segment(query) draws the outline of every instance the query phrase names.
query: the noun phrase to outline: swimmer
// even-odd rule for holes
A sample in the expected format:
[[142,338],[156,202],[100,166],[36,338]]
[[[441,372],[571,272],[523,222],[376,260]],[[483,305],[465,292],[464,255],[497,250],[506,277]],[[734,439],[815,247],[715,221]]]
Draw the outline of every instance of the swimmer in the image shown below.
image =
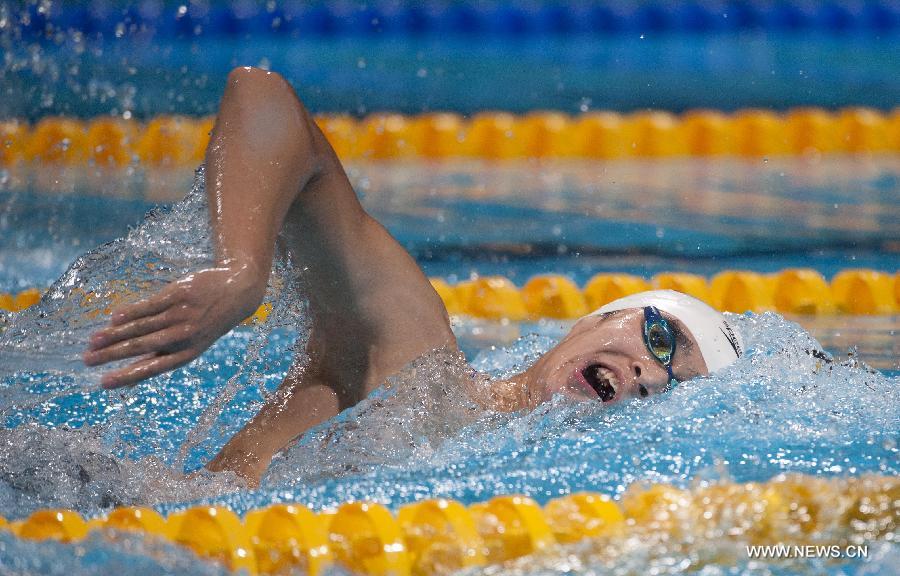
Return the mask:
[[[410,255],[363,209],[334,151],[288,83],[276,73],[247,67],[230,72],[205,159],[207,192],[215,249],[215,265],[177,280],[148,298],[113,311],[109,325],[93,334],[83,360],[89,367],[130,358],[134,362],[102,376],[105,388],[126,386],[187,364],[258,308],[263,298],[278,236],[304,267],[312,322],[307,366],[293,365],[278,390],[244,428],[231,439],[208,465],[212,471],[232,470],[256,484],[274,455],[310,428],[353,406],[410,362],[434,349],[456,346],[447,311],[433,287]],[[492,384],[489,397],[476,399],[494,410],[513,411],[532,408],[558,394],[607,403],[662,393],[678,383],[720,369],[741,355],[740,341],[722,315],[690,296],[668,291],[656,291],[630,296],[605,306],[578,321],[562,341],[521,374]]]

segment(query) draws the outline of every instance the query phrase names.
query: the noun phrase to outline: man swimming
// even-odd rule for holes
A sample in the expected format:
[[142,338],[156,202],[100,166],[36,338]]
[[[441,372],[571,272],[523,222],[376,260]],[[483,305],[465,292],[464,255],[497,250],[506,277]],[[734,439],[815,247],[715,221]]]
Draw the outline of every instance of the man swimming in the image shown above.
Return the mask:
[[[409,362],[434,349],[456,345],[445,306],[415,261],[362,207],[336,155],[288,83],[277,74],[253,68],[238,68],[230,73],[206,156],[206,186],[215,248],[215,266],[188,275],[142,301],[114,310],[108,326],[92,335],[84,360],[90,367],[134,357],[133,363],[102,376],[105,388],[127,386],[186,364],[257,309],[263,298],[279,234],[304,268],[312,322],[307,366],[293,365],[276,393],[207,466],[212,470],[231,470],[256,483],[274,455],[309,428],[356,404]],[[610,304],[579,320],[568,336],[520,375],[492,383],[490,395],[477,399],[491,409],[510,411],[531,408],[559,394],[609,403],[659,393],[682,381],[720,369],[741,355],[740,341],[722,315],[695,299],[669,290],[635,295]]]

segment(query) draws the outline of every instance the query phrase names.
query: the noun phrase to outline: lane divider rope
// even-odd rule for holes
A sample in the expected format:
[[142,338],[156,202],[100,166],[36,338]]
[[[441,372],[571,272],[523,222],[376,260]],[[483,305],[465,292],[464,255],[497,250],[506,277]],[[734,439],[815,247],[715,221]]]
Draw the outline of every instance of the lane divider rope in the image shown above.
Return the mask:
[[[635,275],[616,273],[598,273],[581,288],[571,279],[562,275],[541,275],[532,277],[520,288],[509,279],[501,276],[480,277],[451,284],[440,278],[430,278],[432,285],[443,301],[450,314],[497,320],[524,321],[545,318],[574,319],[623,296],[650,289],[673,289],[695,296],[719,310],[738,313],[750,311],[758,313],[769,310],[798,315],[890,315],[900,312],[900,272],[890,273],[867,269],[846,269],[838,272],[829,283],[816,269],[792,268],[769,274],[738,270],[725,270],[708,279],[695,274],[676,272],[659,273],[648,280]],[[0,309],[16,313],[40,302],[41,290],[32,288],[13,294],[0,292]],[[268,303],[262,305],[245,323],[265,322],[272,307]],[[106,294],[112,306],[122,295]],[[88,304],[98,296],[86,293],[83,301]]]
[[10,26],[25,38],[53,40],[58,33],[78,31],[89,37],[173,37],[320,36],[328,37],[453,35],[510,38],[550,35],[592,34],[603,35],[675,32],[701,34],[760,30],[770,32],[814,31],[832,34],[888,32],[900,28],[900,8],[888,0],[810,3],[797,0],[770,2],[764,0],[667,2],[659,0],[644,2],[559,2],[523,3],[506,1],[468,2],[432,1],[416,2],[377,1],[364,3],[290,2],[253,3],[234,1],[196,4],[170,1],[121,4],[102,1],[52,4],[28,3],[20,11],[12,10]]
[[[847,108],[833,112],[817,108],[797,108],[784,113],[751,108],[728,114],[711,110],[693,110],[677,116],[661,110],[635,113],[589,112],[575,116],[553,111],[538,111],[522,115],[486,111],[466,118],[454,113],[431,113],[414,116],[378,112],[361,119],[345,115],[319,115],[316,121],[342,160],[371,160],[405,158],[480,158],[494,160],[525,158],[591,158],[595,159],[735,156],[752,158],[785,155],[900,153],[900,107],[888,112],[865,108]],[[202,161],[214,121],[213,117],[161,116],[144,123],[115,117],[100,117],[86,121],[63,117],[45,117],[33,125],[19,119],[0,121],[0,166],[33,163],[117,167],[139,164],[150,167],[194,167]]]
[[93,530],[133,531],[185,546],[203,558],[252,574],[281,574],[296,570],[314,575],[330,564],[339,563],[355,573],[398,576],[446,573],[473,566],[498,563],[589,538],[606,544],[632,536],[692,541],[727,538],[754,544],[844,545],[894,539],[900,510],[900,478],[870,475],[844,479],[825,479],[797,474],[777,477],[765,483],[704,483],[687,490],[664,484],[634,484],[616,501],[600,493],[578,493],[555,498],[542,507],[527,496],[503,495],[467,506],[449,499],[430,499],[401,506],[395,516],[382,504],[371,502],[350,502],[316,514],[300,504],[277,504],[248,512],[242,521],[234,512],[223,506],[195,506],[165,517],[147,507],[116,508],[103,517],[87,520],[73,510],[41,509],[22,520],[9,523],[0,516],[0,527],[23,539],[79,542]]

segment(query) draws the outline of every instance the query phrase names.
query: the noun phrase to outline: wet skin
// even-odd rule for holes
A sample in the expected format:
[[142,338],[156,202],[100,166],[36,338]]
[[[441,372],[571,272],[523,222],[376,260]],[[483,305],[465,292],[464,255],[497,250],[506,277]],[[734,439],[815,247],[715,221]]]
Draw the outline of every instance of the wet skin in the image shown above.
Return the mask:
[[[604,315],[588,316],[579,320],[563,340],[539,359],[522,375],[529,390],[529,405],[534,405],[547,401],[558,393],[578,400],[602,401],[607,404],[661,393],[666,389],[668,376],[664,366],[651,355],[644,342],[643,335],[644,309],[635,308]],[[708,373],[706,365],[693,338],[685,327],[671,316],[664,314],[676,334],[676,349],[672,359],[673,372],[679,382]]]
[[[83,357],[86,365],[97,366],[129,358],[132,362],[103,376],[103,386],[113,388],[130,385],[189,363],[259,306],[264,294],[278,239],[303,266],[313,325],[307,347],[308,364],[292,366],[280,387],[248,423],[207,466],[210,470],[231,470],[257,483],[274,455],[311,427],[358,403],[391,375],[428,351],[457,345],[444,304],[411,256],[363,209],[334,151],[288,83],[274,72],[239,67],[230,73],[205,159],[208,203],[215,242],[215,266],[184,277],[138,302],[113,310],[109,325],[93,335]],[[639,310],[580,320],[562,342],[523,373],[511,379],[493,382],[487,392],[472,386],[473,398],[493,410],[514,411],[532,407],[560,393],[576,398],[597,400],[601,394],[613,402],[665,388],[666,372],[649,354],[642,340],[642,314]],[[686,341],[674,355],[674,371],[681,379],[705,372],[705,366]]]

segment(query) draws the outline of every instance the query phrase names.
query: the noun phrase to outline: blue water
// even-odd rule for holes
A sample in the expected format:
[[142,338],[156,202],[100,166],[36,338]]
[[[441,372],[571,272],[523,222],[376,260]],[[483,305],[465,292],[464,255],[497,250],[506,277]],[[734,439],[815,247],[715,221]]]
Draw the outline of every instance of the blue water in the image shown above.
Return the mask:
[[[808,353],[820,346],[803,328],[774,314],[735,316],[748,352],[738,363],[713,377],[694,380],[665,395],[609,407],[593,403],[569,404],[560,398],[529,413],[506,415],[478,410],[459,385],[470,369],[462,358],[444,351],[422,357],[369,399],[309,433],[275,460],[259,489],[247,491],[227,474],[182,478],[179,472],[197,470],[253,413],[264,396],[276,387],[294,357],[294,341],[303,340],[307,321],[297,293],[269,291],[276,306],[270,325],[236,330],[216,343],[198,362],[122,393],[97,390],[96,370],[85,369],[77,360],[88,332],[105,320],[90,313],[105,307],[107,295],[122,289],[149,289],[209,260],[203,192],[199,190],[169,211],[158,212],[122,239],[105,245],[78,260],[40,305],[12,319],[0,338],[0,404],[5,427],[0,452],[0,510],[13,519],[40,507],[68,507],[90,516],[115,504],[148,503],[166,512],[199,502],[223,503],[239,512],[274,502],[291,501],[319,509],[355,499],[377,500],[393,508],[426,497],[445,496],[470,504],[503,493],[525,493],[543,503],[556,496],[587,489],[619,496],[634,481],[662,482],[685,487],[704,481],[764,481],[788,472],[834,479],[871,473],[895,477],[900,471],[897,440],[900,427],[900,375],[887,375],[843,354],[826,363]],[[477,332],[465,322],[456,326],[472,366],[486,374],[502,377],[522,369],[553,344],[565,328],[552,324],[525,327],[522,339],[497,337],[498,347],[464,334]],[[822,567],[829,574],[883,572],[897,558],[896,546],[877,545],[882,555],[861,564]],[[88,541],[82,548],[105,567],[128,558],[99,541]],[[24,544],[0,540],[0,561],[7,564]],[[33,550],[26,559],[44,564],[53,550]],[[575,552],[577,558],[599,570],[591,551]],[[74,296],[81,289],[101,296],[88,304]],[[639,560],[637,569],[647,571],[665,560]],[[289,264],[275,270],[275,278],[293,277]],[[89,562],[77,554],[68,562],[79,568]],[[728,573],[752,573],[756,568],[747,564]],[[553,568],[533,566],[536,573],[553,573]],[[704,555],[716,550],[695,542]]]
[[[349,174],[366,208],[387,227],[414,256],[427,274],[455,282],[477,275],[504,275],[520,286],[536,274],[554,273],[568,276],[582,286],[599,272],[625,272],[648,278],[659,272],[685,271],[710,277],[724,269],[747,269],[769,274],[789,267],[812,267],[829,279],[845,268],[870,268],[892,273],[900,268],[900,205],[895,201],[900,190],[900,165],[894,157],[857,158],[833,156],[820,159],[700,160],[589,162],[391,162],[351,164]],[[190,185],[191,172],[175,173],[168,189],[151,188],[144,173],[85,174],[84,170],[47,171],[13,173],[0,188],[0,291],[13,292],[28,288],[49,286],[84,250],[112,240],[137,224],[151,207],[179,198]],[[855,345],[864,360],[885,371],[900,370],[896,333],[898,318],[799,319],[830,351],[842,354]],[[527,327],[496,339],[474,342],[469,348],[508,344]],[[68,183],[66,193],[52,192],[41,186],[48,180]]]
[[4,574],[39,574],[47,576],[86,576],[100,574],[140,574],[164,576],[180,576],[186,574],[201,576],[218,576],[232,573],[216,564],[200,560],[191,552],[182,547],[159,541],[151,541],[139,535],[127,534],[104,535],[98,532],[91,533],[86,540],[77,545],[69,545],[51,541],[36,542],[17,538],[7,532],[0,532],[0,567]]
[[36,44],[0,31],[0,44],[10,60],[0,70],[0,117],[38,118],[52,113],[84,117],[128,112],[139,119],[165,113],[214,114],[229,69],[239,65],[260,65],[285,75],[312,112],[339,112],[360,115],[385,109],[414,114],[437,109],[468,113],[492,109],[520,112],[543,108],[575,113],[591,110],[635,111],[649,108],[673,111],[707,107],[729,111],[745,107],[784,108],[815,105],[831,109],[847,106],[868,106],[889,110],[900,101],[900,61],[897,57],[898,32],[833,35],[748,32],[741,34],[663,34],[650,30],[605,37],[571,35],[517,39],[443,37],[262,37],[249,42],[241,38],[198,38],[185,41],[154,37],[95,40],[90,36],[60,34],[56,43]]
[[[13,519],[47,506],[73,508],[90,517],[116,504],[147,503],[165,512],[200,502],[224,503],[239,512],[274,502],[297,501],[318,509],[352,499],[376,500],[391,506],[440,495],[471,503],[502,493],[526,493],[541,502],[581,489],[620,495],[636,480],[690,486],[705,482],[768,480],[795,471],[822,478],[897,475],[900,410],[897,333],[900,317],[785,320],[776,314],[737,317],[749,354],[725,372],[682,385],[670,394],[611,407],[555,401],[527,414],[499,415],[474,409],[457,384],[468,365],[446,352],[423,357],[370,399],[310,433],[276,461],[258,490],[246,490],[229,475],[181,476],[197,469],[250,417],[287,371],[306,326],[301,294],[268,292],[277,305],[270,325],[230,332],[195,363],[129,390],[112,393],[96,389],[98,374],[78,362],[87,334],[106,320],[99,312],[120,291],[149,291],[209,260],[204,213],[196,197],[142,223],[143,213],[157,205],[171,206],[190,188],[190,173],[162,191],[139,171],[104,175],[39,167],[26,173],[0,171],[0,291],[55,285],[40,306],[4,320],[0,344],[0,512]],[[127,115],[140,119],[163,113],[212,114],[229,68],[252,63],[283,72],[313,112],[322,112],[530,110],[664,109],[866,105],[888,110],[900,100],[896,34],[801,35],[777,33],[687,35],[647,32],[600,37],[541,37],[529,40],[289,37],[174,40],[146,37],[93,39],[66,33],[37,44],[1,28],[0,117]],[[587,163],[389,163],[353,165],[349,174],[365,205],[410,250],[428,274],[456,281],[477,274],[504,274],[520,285],[535,273],[562,272],[582,284],[597,271],[625,271],[648,277],[659,271],[681,270],[710,275],[726,267],[768,271],[810,265],[829,277],[846,267],[900,270],[900,172],[895,156],[882,157]],[[720,545],[698,539],[657,559],[640,547],[618,566],[611,566],[585,543],[509,568],[516,574],[615,573],[676,573],[689,556],[715,559],[702,574],[891,574],[900,563],[897,544],[873,542],[869,561],[849,564],[729,562]],[[218,569],[175,548],[128,538],[111,543],[98,534],[77,545],[23,542],[0,533],[0,570],[15,573],[219,574]],[[565,323],[501,324],[462,319],[453,325],[469,363],[487,375],[519,371],[567,331]],[[834,356],[831,363],[808,355],[821,344]],[[288,279],[294,271],[285,263],[274,276]],[[85,291],[100,297],[86,304]]]
[[[727,268],[773,272],[787,267],[810,266],[829,278],[841,269],[867,267],[889,272],[900,270],[900,163],[893,154],[873,158],[832,156],[815,159],[798,158],[587,162],[409,162],[351,163],[348,173],[366,208],[414,255],[427,274],[457,280],[474,274],[503,274],[521,285],[535,274],[553,272],[568,275],[581,284],[598,271],[622,271],[648,277],[663,271],[687,271],[709,276]],[[50,284],[73,259],[91,247],[116,238],[154,206],[181,198],[190,185],[191,171],[178,172],[164,191],[149,188],[145,174],[119,172],[95,174],[81,170],[41,170],[0,179],[0,292]],[[71,183],[63,193],[48,191],[41,179]]]
[[144,1],[130,3],[87,2],[73,5],[65,3],[39,7],[28,4],[13,12],[11,27],[20,31],[25,38],[46,39],[55,32],[73,29],[87,35],[107,37],[153,36],[159,38],[245,37],[255,40],[267,36],[307,37],[312,36],[463,36],[478,39],[486,37],[516,38],[549,35],[591,35],[610,36],[639,32],[708,34],[713,32],[766,31],[820,31],[835,35],[888,31],[900,25],[900,8],[895,3],[875,0],[857,3],[836,3],[812,4],[800,1],[683,2],[650,1],[637,4],[616,0],[600,4],[584,2],[560,3],[514,2],[507,0],[474,2],[377,0],[372,2],[331,3],[318,0],[306,2],[270,2],[263,6],[251,3],[218,1],[209,3],[182,5],[174,1]]

